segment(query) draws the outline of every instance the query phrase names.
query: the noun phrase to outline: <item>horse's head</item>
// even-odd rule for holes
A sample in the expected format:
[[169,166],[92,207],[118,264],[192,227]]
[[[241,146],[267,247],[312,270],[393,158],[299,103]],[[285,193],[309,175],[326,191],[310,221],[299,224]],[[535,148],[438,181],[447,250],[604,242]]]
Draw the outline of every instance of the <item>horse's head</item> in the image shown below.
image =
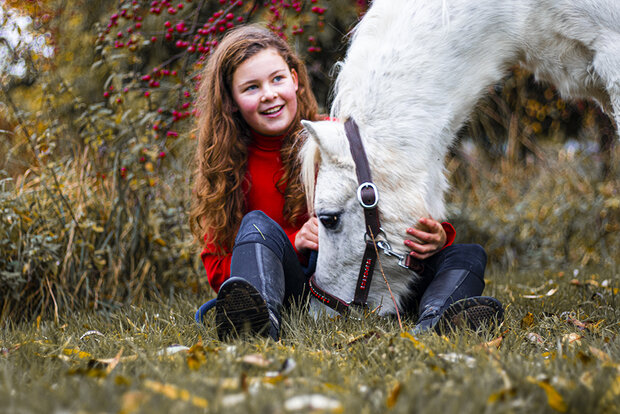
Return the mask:
[[[308,137],[300,153],[303,179],[310,207],[319,219],[319,253],[315,280],[325,291],[347,302],[352,300],[365,246],[365,223],[363,210],[358,201],[356,191],[358,186],[354,164],[342,123],[329,121],[315,122],[303,121]],[[404,182],[399,180],[400,174],[388,166],[379,169],[377,164],[386,162],[385,156],[367,153],[375,181],[379,186],[382,227],[391,238],[390,242],[400,250],[404,249],[402,243],[406,227],[413,224],[415,217],[407,214],[412,204],[398,195],[397,187]],[[398,301],[406,295],[412,275],[398,266],[392,258],[382,257],[382,266]],[[379,269],[376,269],[370,291],[369,303],[382,306],[382,314],[395,311]],[[365,132],[361,126],[361,134]]]

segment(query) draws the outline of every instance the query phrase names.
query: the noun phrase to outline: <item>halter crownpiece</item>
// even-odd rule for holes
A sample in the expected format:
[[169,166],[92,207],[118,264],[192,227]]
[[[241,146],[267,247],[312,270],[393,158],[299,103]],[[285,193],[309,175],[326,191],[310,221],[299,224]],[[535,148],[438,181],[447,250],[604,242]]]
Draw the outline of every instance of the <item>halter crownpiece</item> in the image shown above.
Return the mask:
[[327,306],[342,314],[347,314],[352,306],[363,309],[367,309],[367,300],[379,248],[388,256],[398,257],[400,266],[418,272],[423,271],[423,265],[412,256],[400,254],[394,251],[386,240],[376,240],[381,235],[385,236],[380,224],[378,207],[379,197],[378,189],[372,180],[369,164],[357,125],[353,119],[349,117],[344,125],[358,180],[357,198],[364,210],[366,230],[364,236],[366,245],[359,272],[353,301],[346,302],[330,294],[316,284],[315,274],[309,279],[310,293],[321,302]]

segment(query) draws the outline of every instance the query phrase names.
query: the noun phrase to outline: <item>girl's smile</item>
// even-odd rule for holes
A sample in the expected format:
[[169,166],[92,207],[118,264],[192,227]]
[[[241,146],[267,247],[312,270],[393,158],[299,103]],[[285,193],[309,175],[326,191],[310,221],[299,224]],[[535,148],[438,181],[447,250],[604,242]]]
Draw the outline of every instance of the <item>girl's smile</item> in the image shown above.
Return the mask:
[[298,80],[297,73],[289,68],[286,62],[275,49],[270,48],[261,51],[244,61],[234,72],[231,86],[233,98],[242,117],[252,129],[261,134],[271,136],[285,135],[294,120],[297,112],[297,100]]

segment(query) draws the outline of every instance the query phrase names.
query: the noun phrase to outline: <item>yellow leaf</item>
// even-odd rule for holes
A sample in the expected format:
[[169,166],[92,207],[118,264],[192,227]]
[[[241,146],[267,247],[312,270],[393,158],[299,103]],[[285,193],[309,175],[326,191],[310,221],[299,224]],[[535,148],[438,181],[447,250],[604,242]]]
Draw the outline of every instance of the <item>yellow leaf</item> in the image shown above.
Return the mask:
[[154,167],[153,163],[149,161],[145,163],[145,170],[149,172],[153,172],[154,171]]
[[547,396],[547,401],[550,407],[555,410],[559,412],[566,412],[568,408],[562,397],[555,389],[552,385],[547,382],[543,381],[539,381],[532,377],[528,376],[527,379],[530,382],[537,385],[542,388],[545,392]]
[[613,361],[611,357],[605,352],[593,346],[589,346],[589,349],[592,354],[598,359],[604,363],[606,363],[611,364]]
[[529,312],[522,318],[521,323],[521,329],[526,329],[533,325],[534,321],[534,315],[531,313]]
[[399,335],[403,338],[409,339],[413,344],[415,348],[419,350],[428,353],[429,357],[434,357],[434,352],[426,347],[423,343],[419,341],[409,333],[407,332],[403,332]]
[[490,395],[487,401],[487,404],[491,404],[495,403],[499,401],[504,401],[507,399],[516,395],[516,390],[513,388],[504,388]]
[[386,401],[386,404],[388,408],[393,408],[395,405],[398,399],[401,389],[401,384],[400,382],[396,382],[389,391],[388,394]]
[[205,350],[202,344],[202,340],[200,340],[188,350],[188,354],[187,363],[189,368],[193,370],[197,370],[206,360]]
[[208,408],[208,401],[204,398],[192,395],[189,391],[180,388],[170,384],[166,384],[150,380],[145,380],[144,386],[148,389],[154,392],[162,395],[172,400],[181,400],[190,402],[193,405],[200,408]]
[[150,399],[149,395],[143,392],[137,391],[129,391],[122,395],[121,404],[121,408],[118,414],[130,414],[136,412],[144,403]]
[[65,355],[70,356],[76,355],[76,356],[81,359],[86,358],[90,358],[93,356],[89,353],[85,352],[78,349],[72,349],[66,348],[61,352]]

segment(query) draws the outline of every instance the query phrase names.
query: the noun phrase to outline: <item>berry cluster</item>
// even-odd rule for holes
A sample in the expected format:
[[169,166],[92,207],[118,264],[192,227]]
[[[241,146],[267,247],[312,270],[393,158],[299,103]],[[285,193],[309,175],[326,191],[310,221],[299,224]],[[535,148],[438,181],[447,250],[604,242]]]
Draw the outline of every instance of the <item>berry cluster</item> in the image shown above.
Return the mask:
[[[321,37],[328,8],[324,6],[327,0],[266,0],[262,1],[224,0],[204,0],[200,1],[184,0],[119,0],[119,7],[102,29],[98,37],[98,44],[102,46],[102,58],[124,56],[127,63],[126,69],[117,71],[113,80],[107,83],[103,95],[107,102],[122,112],[129,105],[135,105],[137,97],[141,98],[151,114],[150,142],[160,150],[148,150],[151,158],[162,159],[153,155],[164,153],[170,139],[178,138],[181,127],[178,123],[196,114],[192,97],[200,79],[197,74],[224,34],[237,25],[252,21],[262,20],[273,31],[285,39],[291,37],[310,54],[322,52]],[[154,67],[148,68],[148,56],[168,55]],[[367,6],[368,0],[349,0],[361,13]],[[126,177],[128,166],[124,166],[120,176]]]

